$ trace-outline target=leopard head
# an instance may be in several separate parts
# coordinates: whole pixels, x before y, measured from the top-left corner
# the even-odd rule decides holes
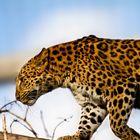
[[[34,104],[39,97],[45,93],[49,92],[56,88],[58,85],[57,81],[56,80],[54,75],[50,73],[48,69],[47,70],[48,62],[48,50],[46,49],[42,49],[42,51],[36,56],[27,62],[21,69],[18,75],[17,74],[16,83],[16,99],[20,101],[25,104],[30,106]]]

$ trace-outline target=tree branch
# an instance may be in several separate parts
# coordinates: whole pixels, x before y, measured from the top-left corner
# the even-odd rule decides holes
[[[27,124],[29,128],[27,129],[30,130],[33,134],[33,136],[34,134],[36,138],[37,136],[37,134],[29,122],[24,118],[23,118],[16,114],[10,111],[8,111],[8,113],[14,116],[20,120],[21,120]],[[21,124],[21,123],[20,122],[20,124]],[[24,126],[25,126],[25,125],[24,124]],[[26,128],[27,128],[27,127],[26,126]]]
[[[2,121],[3,125],[3,132],[4,140],[8,140],[7,135],[6,122],[6,118],[4,113],[3,115]]]
[[[13,116],[17,118],[17,119],[14,120],[10,126],[11,129],[13,123],[16,122],[20,123],[22,125],[26,128],[33,133],[33,134],[37,139],[37,133],[36,132],[31,125],[27,120],[28,107],[26,110],[25,115],[26,116],[22,117],[12,112],[8,109],[4,109],[8,106],[11,105],[12,106],[15,102],[17,105],[17,101],[12,101],[6,104],[0,108],[0,114],[4,113],[8,113]],[[24,124],[19,121],[22,121],[26,124]]]
[[[65,122],[66,122],[73,117],[71,116],[67,118],[64,118],[61,122],[57,124],[53,132],[52,139],[53,140],[54,140],[55,134],[58,127]]]
[[[46,136],[46,138],[51,138],[51,136],[50,136],[48,131],[46,127],[43,115],[43,113],[44,112],[40,111],[40,115],[42,123]]]

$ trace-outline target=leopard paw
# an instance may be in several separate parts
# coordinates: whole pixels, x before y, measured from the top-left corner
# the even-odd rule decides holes
[[[71,136],[67,135],[69,136],[64,136],[57,139],[58,140],[80,140],[80,138],[76,135]]]

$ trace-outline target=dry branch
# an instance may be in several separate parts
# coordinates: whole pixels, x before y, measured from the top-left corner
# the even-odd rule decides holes
[[[50,136],[48,131],[46,127],[43,115],[43,113],[44,112],[40,111],[40,115],[43,127],[47,138],[51,138],[51,136]]]
[[[4,140],[8,140],[7,135],[6,122],[6,118],[4,113],[3,115],[2,121],[3,125],[3,134]]]
[[[10,109],[6,109],[7,106],[12,106],[14,102],[16,104],[18,103],[16,101],[12,101],[6,104],[0,108],[0,114],[4,113],[8,113],[16,118],[16,119],[13,120],[10,126],[10,130],[11,128],[13,124],[13,123],[18,122],[19,123],[31,132],[32,132],[32,133],[37,139],[37,134],[33,127],[32,126],[27,120],[28,107],[26,110],[24,117],[22,117],[13,112],[10,111]],[[23,123],[21,123],[22,120]]]
[[[55,134],[58,127],[65,122],[69,122],[67,121],[73,117],[71,116],[67,118],[65,118],[59,123],[58,123],[54,129],[52,137],[52,140],[54,140]]]
[[[44,139],[40,139],[37,137],[37,133],[36,132],[30,123],[27,118],[29,108],[27,106],[24,116],[21,116],[11,111],[13,105],[18,105],[16,101],[12,101],[4,105],[0,108],[0,115],[4,113],[8,113],[10,115],[14,116],[13,121],[12,120],[10,127],[12,133],[12,127],[14,123],[18,123],[20,124],[30,131],[36,138],[34,138],[18,135],[13,134],[9,133],[7,133],[6,127],[6,123],[5,118],[4,116],[3,123],[3,132],[2,137],[0,132],[0,140],[28,140],[46,140]],[[61,123],[58,123],[54,129],[52,136],[50,135],[49,134],[46,126],[45,123],[43,116],[43,112],[41,111],[40,110],[40,115],[42,123],[46,136],[47,140],[48,139],[54,140],[55,134],[58,127],[65,122],[69,122],[67,121],[73,117],[71,116],[67,118],[60,118],[63,120],[59,122]]]
[[[49,139],[38,138],[30,137],[16,134],[7,133],[7,136],[8,140],[47,140]],[[4,140],[3,137],[3,132],[0,132],[0,140]]]

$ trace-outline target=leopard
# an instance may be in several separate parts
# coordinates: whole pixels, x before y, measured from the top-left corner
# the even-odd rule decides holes
[[[81,115],[79,125],[75,134],[65,136],[61,136],[58,140],[90,140],[108,114],[110,127],[115,135],[122,140],[140,140],[140,134],[130,127],[127,124],[132,110],[133,108],[140,109],[140,39],[113,39],[96,37],[95,35],[89,35],[75,40],[58,44],[47,48],[43,48],[39,53],[28,61],[21,69],[18,74],[16,78],[16,99],[26,105],[31,106],[35,103],[40,96],[50,92],[57,88],[68,88],[71,92],[81,108]]]

